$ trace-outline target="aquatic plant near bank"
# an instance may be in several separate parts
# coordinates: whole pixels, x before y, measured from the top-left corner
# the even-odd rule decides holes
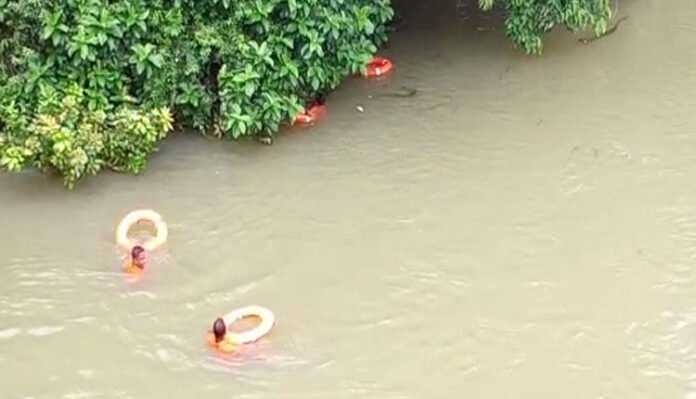
[[[13,172],[32,167],[61,174],[68,187],[106,167],[124,172],[139,173],[146,167],[147,157],[175,125],[179,128],[189,128],[220,137],[237,138],[262,132],[275,133],[283,122],[291,122],[310,99],[337,86],[344,77],[363,70],[377,48],[386,40],[385,25],[393,15],[389,0],[112,0],[0,0],[0,167]]]

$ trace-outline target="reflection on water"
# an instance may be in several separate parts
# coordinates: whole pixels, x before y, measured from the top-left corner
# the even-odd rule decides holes
[[[696,304],[692,267],[696,246],[696,192],[690,175],[696,166],[696,121],[688,88],[696,85],[694,59],[696,5],[675,0],[622,2],[621,13],[631,16],[614,35],[585,46],[561,30],[550,33],[543,58],[528,58],[511,49],[495,16],[474,14],[452,0],[404,3],[400,4],[404,22],[384,53],[397,63],[394,76],[375,83],[351,78],[329,98],[329,115],[314,129],[287,133],[270,148],[246,143],[216,143],[193,136],[173,135],[142,177],[104,175],[87,181],[76,192],[65,192],[59,183],[42,176],[0,177],[0,217],[6,225],[0,244],[0,365],[7,383],[0,385],[2,398],[189,398],[206,393],[244,398],[449,398],[467,396],[487,398],[694,398],[696,385],[693,369]],[[123,278],[112,232],[119,218],[139,206],[157,209],[170,224],[168,249],[155,255],[143,279],[134,284]],[[279,322],[267,340],[231,358],[218,358],[205,345],[205,332],[217,315],[254,302],[272,308]],[[406,85],[419,93],[409,98],[383,96]]]

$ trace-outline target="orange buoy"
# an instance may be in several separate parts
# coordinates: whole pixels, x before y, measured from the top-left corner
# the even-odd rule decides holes
[[[315,124],[326,112],[326,106],[318,101],[315,101],[304,111],[298,114],[293,122],[293,124],[306,126]]]
[[[368,63],[366,76],[369,78],[382,76],[390,72],[393,68],[393,64],[389,59],[381,57],[373,57],[373,59]]]

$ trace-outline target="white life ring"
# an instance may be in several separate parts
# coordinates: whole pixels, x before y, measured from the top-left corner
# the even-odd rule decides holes
[[[161,215],[153,210],[144,209],[142,210],[136,210],[131,212],[122,219],[118,226],[116,233],[116,242],[122,247],[129,250],[138,244],[129,238],[128,233],[131,227],[137,224],[144,222],[152,224],[155,230],[155,237],[141,244],[145,250],[151,251],[161,246],[167,241],[168,235],[168,228]]]
[[[258,340],[270,332],[275,323],[275,318],[273,312],[261,306],[252,305],[237,309],[227,314],[222,317],[228,330],[225,336],[225,340],[235,345],[248,344]],[[229,327],[235,322],[247,317],[258,317],[261,321],[259,325],[247,331],[237,333],[229,331]]]

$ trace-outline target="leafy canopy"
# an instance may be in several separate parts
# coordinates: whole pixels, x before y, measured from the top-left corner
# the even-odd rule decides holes
[[[73,187],[78,181],[105,168],[137,174],[146,168],[148,157],[173,128],[196,130],[221,137],[236,138],[263,132],[272,134],[304,108],[305,102],[337,86],[346,76],[362,71],[379,46],[386,41],[386,26],[394,14],[388,0],[0,0],[0,167],[15,173],[32,167],[61,175],[66,186]],[[591,25],[598,34],[605,31],[611,14],[608,0],[479,0],[479,6],[486,11],[498,6],[507,10],[506,31],[514,43],[527,53],[541,53],[543,33],[558,23],[576,31]]]
[[[482,10],[487,11],[496,7],[504,9],[506,14],[505,24],[507,33],[513,43],[524,51],[531,54],[540,54],[543,48],[543,34],[557,25],[563,26],[572,31],[577,31],[591,27],[598,36],[606,31],[608,22],[612,18],[610,0],[478,0],[479,6]]]
[[[147,156],[177,123],[178,128],[189,128],[231,138],[277,130],[282,122],[292,120],[309,98],[337,86],[345,76],[363,70],[374,51],[386,40],[385,25],[393,15],[389,0],[109,0],[0,0],[0,166],[12,172],[34,167],[61,174],[67,187],[105,167],[138,174],[146,166]]]

